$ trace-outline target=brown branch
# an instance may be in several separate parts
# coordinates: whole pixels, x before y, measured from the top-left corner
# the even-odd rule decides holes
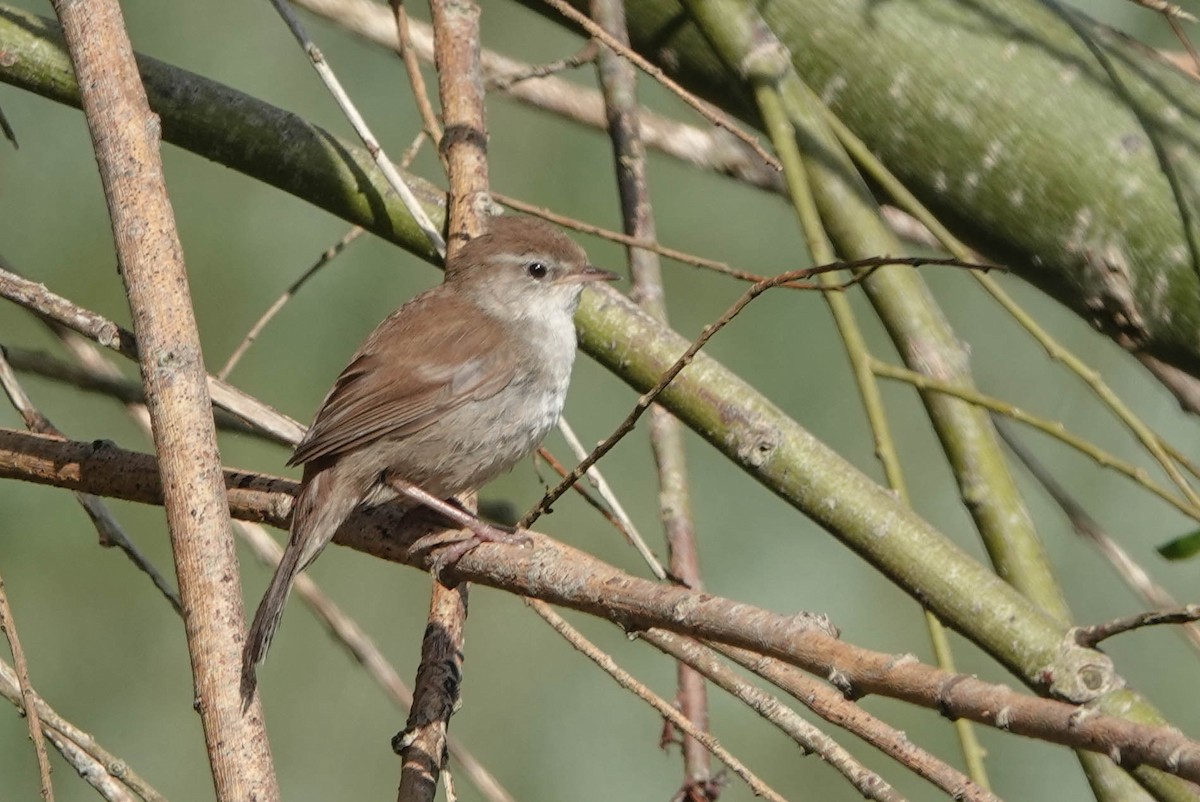
[[[4,269],[0,269],[0,296],[8,299],[134,361],[139,361],[138,341],[132,333],[113,322],[50,291],[43,285],[24,278]],[[210,375],[207,380],[212,403],[259,430],[262,434],[282,444],[295,445],[303,435],[304,427],[261,401]]]
[[[402,0],[390,0],[395,18],[396,36],[396,43],[410,81],[413,97],[423,122],[425,132],[433,142],[438,143],[442,138],[442,130],[431,103],[413,44],[408,15],[404,8]]]
[[[750,787],[754,794],[776,802],[784,802],[782,797],[727,750],[706,730],[701,730],[674,707],[618,666],[609,655],[586,638],[559,615],[548,605],[538,600],[526,599],[528,605],[575,648],[590,659],[621,686],[650,705],[675,726],[678,727],[719,758]],[[715,789],[721,786],[708,783]]]
[[[1182,410],[1194,414],[1200,414],[1200,380],[1195,377],[1144,352],[1135,352],[1135,356],[1158,381],[1173,394]]]
[[[851,732],[944,791],[953,799],[995,802],[994,794],[912,742],[905,733],[877,718],[833,688],[776,659],[720,644],[710,644],[714,649],[782,689],[824,719]]]
[[[449,181],[447,256],[451,256],[469,239],[484,232],[491,202],[488,194],[487,135],[484,114],[484,91],[480,63],[479,6],[470,0],[431,1],[439,92],[445,128],[439,132],[430,108],[423,111],[429,132],[436,137],[439,153],[446,163]],[[404,730],[392,743],[403,760],[398,796],[399,802],[433,802],[445,764],[448,721],[460,702],[466,618],[468,609],[468,585],[442,584],[440,562],[435,565],[429,617],[422,643],[422,655],[414,686],[414,701]],[[419,73],[410,57],[405,59],[419,104],[429,105]],[[403,10],[396,4],[399,36],[407,36]],[[462,499],[473,509],[477,502],[472,494]]]
[[[13,660],[22,708],[25,714],[29,734],[34,746],[40,778],[40,790],[42,798],[47,802],[54,802],[54,793],[51,778],[51,769],[45,744],[41,716],[35,704],[35,694],[29,676],[28,667],[16,628],[15,622],[5,588],[3,577],[0,575],[0,631],[8,640]]]
[[[451,579],[475,582],[598,616],[634,632],[655,627],[773,657],[832,681],[842,693],[854,697],[870,694],[883,695],[1029,737],[1117,756],[1124,766],[1149,765],[1193,781],[1200,781],[1200,745],[1172,728],[1150,726],[1059,701],[1032,696],[968,676],[948,673],[922,664],[910,655],[892,655],[860,648],[836,639],[821,620],[809,615],[783,616],[745,603],[631,576],[591,556],[535,532],[527,532],[528,546],[518,547],[484,543],[462,557],[449,572]],[[0,478],[12,478],[144,503],[162,504],[162,490],[156,461],[152,456],[123,450],[111,443],[64,441],[0,427]],[[429,571],[437,551],[414,545],[427,540],[436,527],[409,521],[391,504],[356,513],[339,531],[335,542],[374,556]],[[235,517],[286,528],[296,482],[255,473],[225,470],[230,508]]]
[[[460,698],[467,603],[467,585],[450,588],[435,580],[427,626],[422,643],[421,658],[413,693],[413,700],[405,729],[393,739],[393,748],[403,759],[398,798],[402,802],[434,799],[447,756],[447,724]]]
[[[54,0],[75,71],[109,209],[119,262],[143,353],[141,364],[165,494],[165,504],[183,607],[197,699],[218,800],[278,800],[279,792],[259,708],[244,717],[238,697],[238,667],[244,621],[238,571],[201,349],[187,284],[187,275],[162,172],[159,120],[150,110],[116,0]]]
[[[783,185],[778,171],[763,163],[753,150],[729,133],[719,128],[703,128],[684,123],[644,109],[641,115],[642,135],[648,146],[686,163],[732,177],[777,193]],[[498,88],[514,100],[592,128],[602,129],[605,124],[603,104],[598,92],[555,77],[532,77],[538,68],[492,51],[483,50],[482,65],[488,86]],[[376,44],[393,49],[397,48],[394,17],[384,6],[371,0],[295,0],[296,4]],[[427,25],[416,20],[409,20],[414,51],[425,61],[433,61],[432,33]],[[507,81],[509,76],[519,79],[514,84]]]
[[[744,703],[795,741],[804,754],[815,754],[844,776],[864,798],[886,802],[901,802],[905,798],[877,774],[869,770],[833,739],[806,721],[774,696],[750,684],[722,662],[712,650],[692,640],[659,630],[640,632],[639,637],[713,682]],[[699,794],[708,785],[707,781],[680,798],[687,800],[704,800]]]
[[[625,233],[636,240],[655,241],[657,235],[646,170],[645,149],[639,135],[636,71],[631,64],[607,46],[599,51],[598,72],[605,104]],[[667,410],[655,404],[650,413],[650,440],[656,463],[659,482],[659,511],[669,551],[669,567],[673,577],[695,591],[703,590],[691,505],[682,426]],[[654,252],[630,247],[628,255],[632,279],[631,298],[657,320],[668,322],[660,262]],[[681,743],[685,778],[679,795],[688,802],[704,802],[712,789],[709,753],[696,739],[684,734]],[[707,686],[701,673],[684,661],[677,662],[677,703],[683,715],[702,731],[708,730]],[[591,13],[598,25],[620,45],[629,48],[624,9],[620,0],[591,0]]]
[[[484,116],[484,90],[480,59],[479,6],[470,0],[434,0],[431,4],[433,15],[435,66],[437,70],[444,131],[437,147],[447,162],[450,196],[448,209],[449,241],[461,243],[484,232],[491,205],[486,155],[488,135]]]
[[[1164,0],[1130,0],[1135,4],[1159,13],[1168,18],[1174,18],[1190,22],[1196,22],[1197,20],[1195,16],[1186,11],[1178,5]]]

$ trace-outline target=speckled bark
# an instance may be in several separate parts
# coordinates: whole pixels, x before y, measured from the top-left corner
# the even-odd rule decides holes
[[[150,111],[117,0],[55,0],[54,7],[64,26],[75,73],[85,90],[82,99],[112,225],[117,259],[140,348],[138,352],[177,576],[195,691],[195,706],[202,723],[217,799],[221,802],[273,802],[280,799],[259,705],[243,706],[237,692],[244,616],[228,505],[199,336],[192,307],[186,268],[163,173],[159,119]]]

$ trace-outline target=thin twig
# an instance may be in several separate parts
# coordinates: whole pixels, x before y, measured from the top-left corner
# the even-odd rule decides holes
[[[1054,476],[1023,444],[1005,421],[994,416],[994,422],[1001,437],[1009,448],[1065,514],[1074,531],[1093,545],[1112,566],[1122,581],[1148,605],[1160,610],[1180,608],[1180,603],[1141,566],[1072,496]],[[1200,652],[1200,626],[1189,624],[1178,629],[1195,651]]]
[[[657,233],[646,168],[645,148],[639,136],[636,69],[615,51],[606,47],[599,51],[598,74],[605,102],[624,231],[638,240],[656,241]],[[655,460],[659,484],[659,511],[667,543],[672,577],[695,591],[704,590],[692,514],[682,426],[668,411],[655,404],[650,413],[650,441]],[[659,321],[668,322],[661,268],[657,255],[648,250],[632,248],[627,251],[632,279],[631,299]],[[685,776],[679,795],[689,802],[710,802],[712,772],[708,752],[693,738],[685,735],[680,741]],[[701,730],[708,730],[707,685],[701,673],[684,661],[677,662],[677,703],[682,713]],[[592,0],[591,13],[598,25],[623,46],[629,46],[624,7],[620,0]]]
[[[728,131],[747,145],[767,164],[777,171],[781,169],[778,160],[763,148],[756,137],[746,132],[730,118],[702,101],[670,78],[659,68],[616,40],[586,16],[561,0],[543,0],[559,13],[584,29],[587,33],[629,60],[678,97],[713,124]]]
[[[324,251],[313,264],[294,281],[270,306],[255,322],[221,368],[215,375],[219,380],[225,380],[266,326],[276,315],[320,269],[327,265],[365,232],[363,228],[355,225],[336,243]]]
[[[661,580],[668,578],[667,572],[647,544],[600,470],[594,464],[585,474],[601,497],[608,505],[618,522],[621,531],[638,552],[656,577]],[[587,457],[587,452],[565,416],[560,416],[558,427],[576,459],[582,460]]]
[[[620,533],[624,536],[630,545],[634,545],[634,541],[630,536],[622,520],[599,499],[594,496],[580,482],[572,486],[576,493],[582,497],[586,503],[598,512]],[[547,449],[543,446],[539,448],[537,454],[561,478],[565,478],[570,470]]]
[[[102,547],[118,547],[142,571],[148,575],[155,586],[178,612],[182,613],[182,605],[178,593],[162,574],[131,540],[115,517],[101,499],[92,495],[76,492],[74,496],[94,525],[99,535],[99,542]],[[33,431],[58,437],[64,436],[34,405],[16,378],[2,348],[0,348],[0,385],[22,417],[27,428]]]
[[[319,75],[362,141],[378,167],[401,198],[407,210],[440,255],[445,256],[445,241],[378,142],[325,59],[323,54],[307,34],[287,0],[270,0],[304,50]]]
[[[815,754],[839,772],[864,798],[884,802],[902,802],[905,798],[879,775],[867,768],[831,737],[805,720],[778,698],[750,684],[721,661],[713,650],[691,639],[654,629],[638,633],[640,638],[706,677],[783,732],[799,746],[803,754]]]
[[[64,719],[39,695],[32,693],[32,704],[52,742],[78,770],[79,766],[63,749],[72,745],[90,758],[93,766],[98,766],[102,772],[100,776],[79,771],[86,781],[101,791],[112,780],[117,780],[146,802],[168,802],[165,798],[129,766],[127,762],[101,747],[91,735],[79,729]],[[16,705],[24,705],[16,673],[11,666],[0,659],[0,694]]]
[[[733,267],[726,263],[663,246],[656,242],[638,238],[590,224],[537,205],[500,193],[493,193],[493,197],[497,202],[521,212],[542,218],[564,227],[624,245],[628,248],[646,250],[681,263],[717,272],[742,281],[753,282],[765,280],[768,276]],[[818,288],[804,284],[785,284],[784,286],[811,291]]]
[[[1192,604],[1178,609],[1146,612],[1115,619],[1105,623],[1076,628],[1071,632],[1075,640],[1081,646],[1093,648],[1103,641],[1111,637],[1148,626],[1184,624],[1200,621],[1200,604]]]
[[[698,728],[671,704],[660,697],[617,665],[611,656],[591,642],[567,622],[543,601],[527,598],[525,603],[574,647],[590,659],[621,686],[649,704],[665,718],[688,735],[694,738],[746,782],[755,795],[777,802],[785,802],[782,797],[727,750],[709,733]]]
[[[218,379],[224,380],[256,340],[266,326],[315,274],[330,263],[366,231],[361,226],[353,226],[338,242],[326,249],[310,267],[295,280],[252,326],[247,334],[231,354],[225,364],[216,375]],[[403,154],[400,164],[400,169],[407,169],[419,151],[426,138],[425,133],[419,133]]]
[[[396,26],[396,43],[410,81],[413,97],[423,122],[424,130],[428,137],[436,144],[442,140],[442,130],[433,108],[413,45],[408,16],[403,4],[403,0],[391,0]]]
[[[778,660],[749,651],[720,644],[708,644],[711,648],[757,674],[783,690],[824,719],[854,734],[946,792],[952,799],[976,802],[1000,802],[994,794],[911,741],[906,734],[874,716],[830,685],[820,682],[801,671]]]
[[[51,769],[45,744],[41,717],[35,703],[35,694],[30,680],[27,662],[22,648],[2,576],[0,576],[0,630],[7,638],[11,651],[21,698],[21,705],[25,713],[28,731],[34,747],[40,776],[40,793],[45,802],[54,802],[54,793],[51,777]]]
[[[575,69],[596,60],[598,49],[595,40],[589,40],[582,48],[573,55],[543,64],[530,65],[525,69],[494,76],[487,80],[488,90],[508,91],[516,84],[528,80],[544,78],[566,70]]]
[[[1200,510],[1152,479],[1146,469],[1123,460],[1104,450],[1082,437],[1070,433],[1061,422],[1049,420],[1032,414],[1024,409],[971,388],[967,388],[878,360],[873,358],[872,369],[877,376],[905,382],[919,389],[949,395],[1033,427],[1087,455],[1098,464],[1124,475],[1189,517],[1200,521]]]
[[[783,273],[775,277],[754,284],[714,322],[704,327],[701,333],[677,360],[648,391],[640,396],[634,408],[611,435],[599,444],[558,486],[547,492],[539,503],[521,519],[520,526],[526,527],[547,511],[552,504],[594,464],[607,453],[628,433],[653,402],[690,363],[709,340],[730,322],[753,300],[768,290],[790,282],[805,280],[824,273],[842,270],[862,270],[856,280],[860,282],[871,269],[894,264],[913,266],[928,265],[951,265],[969,269],[990,270],[991,266],[954,259],[915,257],[872,257],[866,259],[843,261]]]

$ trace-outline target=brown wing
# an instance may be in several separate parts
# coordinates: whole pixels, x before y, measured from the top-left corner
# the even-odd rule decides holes
[[[344,370],[317,413],[315,421],[287,464],[295,465],[353,450],[386,436],[406,436],[427,427],[461,403],[491,397],[510,383],[514,375],[515,362],[513,352],[496,346],[504,334],[499,324],[472,305],[445,294],[443,285],[417,297],[383,321]]]

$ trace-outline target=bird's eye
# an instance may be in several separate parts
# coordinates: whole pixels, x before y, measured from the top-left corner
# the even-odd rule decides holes
[[[542,279],[548,274],[549,270],[547,266],[541,262],[535,261],[529,263],[526,267],[528,275],[535,279]]]

